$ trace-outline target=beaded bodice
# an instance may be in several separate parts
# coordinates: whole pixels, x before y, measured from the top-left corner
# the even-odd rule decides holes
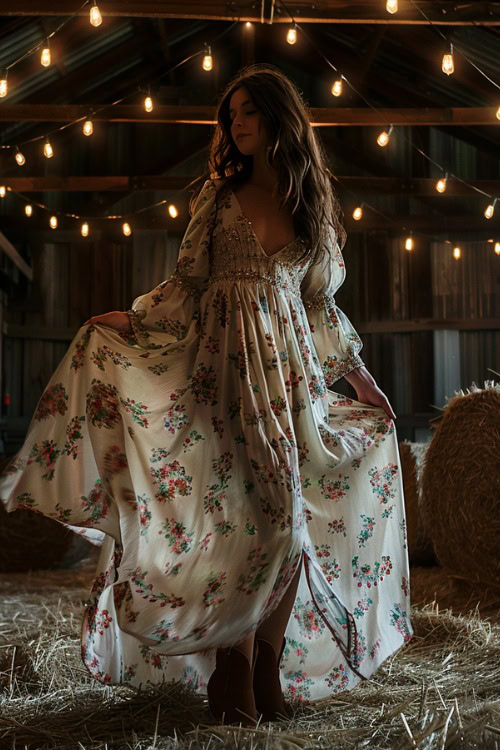
[[[268,283],[300,296],[300,286],[309,265],[309,261],[298,261],[303,252],[303,243],[298,237],[271,256],[267,255],[256,236],[250,221],[242,213],[233,192],[229,191],[220,201],[212,235],[210,283],[215,283],[240,281]]]

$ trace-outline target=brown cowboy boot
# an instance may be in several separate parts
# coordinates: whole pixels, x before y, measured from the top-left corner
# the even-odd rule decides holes
[[[257,714],[253,690],[253,675],[258,654],[258,646],[254,645],[253,662],[251,668],[246,656],[236,648],[225,648],[217,649],[216,660],[216,667],[207,684],[207,691],[209,707],[212,714],[217,720],[222,720],[224,724],[240,723],[244,726],[257,727]]]
[[[253,684],[257,713],[262,715],[262,721],[272,721],[287,720],[291,717],[285,705],[281,686],[279,665],[286,642],[284,638],[278,659],[271,643],[256,636],[255,643],[258,653],[254,669]]]

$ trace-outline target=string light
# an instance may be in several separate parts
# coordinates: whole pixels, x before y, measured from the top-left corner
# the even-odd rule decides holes
[[[122,230],[124,235],[126,236],[130,236],[132,232],[132,230],[129,223],[128,222],[124,222],[122,226]]]
[[[42,50],[41,57],[41,62],[42,66],[46,67],[50,66],[51,62],[51,53],[48,38],[47,41],[47,46]]]
[[[211,52],[211,48],[209,45],[205,45],[205,53],[203,59],[202,66],[205,71],[209,71],[212,70],[213,65],[213,61]]]
[[[81,234],[83,237],[87,237],[89,234],[89,224],[86,222],[84,222],[81,226]]]
[[[446,189],[447,185],[448,173],[445,173],[445,177],[444,178],[440,178],[436,184],[436,190],[441,193],[443,193]]]
[[[7,71],[5,71],[0,79],[0,98],[2,98],[6,97],[8,92],[8,88]]]
[[[493,202],[493,204],[488,205],[484,212],[484,216],[488,219],[490,219],[493,217],[496,203],[497,202],[497,198],[495,198]]]
[[[48,137],[47,137],[45,142],[43,151],[46,158],[52,158],[54,154],[52,146],[49,141]]]
[[[384,147],[388,144],[389,140],[391,134],[393,129],[393,125],[391,125],[388,131],[382,131],[379,135],[377,139],[377,142],[379,146]]]
[[[0,198],[4,198],[6,194],[6,187],[2,185],[1,187],[0,185]]]
[[[461,250],[459,246],[455,246],[453,250],[453,256],[455,259],[459,259],[461,256]]]
[[[246,25],[247,29],[248,28],[252,27],[252,23],[248,21],[247,21],[245,25]]]
[[[405,249],[408,251],[412,251],[414,246],[412,235],[411,231],[410,234],[406,239],[405,244]]]
[[[33,212],[32,206],[30,204],[26,204],[25,207],[25,213],[27,217],[31,217]]]
[[[287,34],[286,41],[291,45],[295,44],[297,39],[297,34],[296,23],[294,22],[293,26],[288,30]]]
[[[496,242],[494,246],[494,250],[497,255],[500,255],[500,242]]]
[[[148,88],[148,94],[145,99],[144,102],[145,110],[150,113],[153,109],[153,101],[150,94],[150,90]]]
[[[448,75],[453,74],[454,70],[453,46],[450,42],[449,47],[449,52],[444,53],[442,60],[442,71]]]
[[[175,205],[174,204],[170,204],[168,207],[168,211],[169,215],[173,218],[177,218],[178,214],[178,211]]]
[[[102,16],[98,7],[95,0],[93,0],[93,4],[90,10],[90,23],[95,27],[101,26],[102,21]]]
[[[93,134],[93,124],[91,119],[88,119],[84,122],[83,127],[83,133],[85,136],[89,136]]]
[[[335,80],[333,84],[331,89],[331,93],[335,96],[341,96],[342,92],[342,77],[339,77],[341,78]]]
[[[15,159],[16,161],[19,166],[23,166],[26,162],[26,160],[24,156],[21,152],[17,146],[16,149]]]
[[[398,0],[387,0],[386,5],[386,10],[391,13],[396,13],[398,10]]]
[[[359,220],[361,219],[363,214],[362,207],[363,206],[359,206],[357,207],[356,207],[352,215],[355,220]]]
[[[496,116],[500,121],[500,106],[499,106],[496,112]]]
[[[58,225],[58,220],[56,216],[54,215],[52,215],[49,222],[50,226],[52,229],[56,229]]]

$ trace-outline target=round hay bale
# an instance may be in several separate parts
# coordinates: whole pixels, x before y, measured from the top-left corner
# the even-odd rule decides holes
[[[431,537],[438,562],[450,572],[483,589],[500,590],[500,559],[499,550],[500,528],[500,385],[487,380],[483,390],[474,385],[465,395],[462,390],[449,400],[426,454],[422,483],[422,517]]]
[[[424,461],[429,443],[417,443],[403,440],[399,445],[402,472],[405,503],[407,539],[409,561],[411,565],[431,566],[437,564],[431,538],[422,520],[421,513],[421,486]]]
[[[79,535],[59,522],[33,510],[21,509],[8,512],[0,499],[0,572],[25,572],[32,570],[71,567],[87,557],[93,545]],[[11,460],[11,458],[0,461],[0,475]]]

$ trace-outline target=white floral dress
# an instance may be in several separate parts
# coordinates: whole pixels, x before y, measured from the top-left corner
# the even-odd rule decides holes
[[[103,546],[82,624],[82,659],[90,674],[103,683],[139,685],[177,679],[203,694],[215,664],[215,648],[235,644],[255,629],[276,606],[300,563],[302,570],[281,664],[281,678],[286,697],[292,701],[313,700],[352,688],[412,638],[404,501],[395,423],[383,411],[331,391],[335,381],[361,364],[361,341],[333,297],[346,276],[340,249],[333,238],[333,257],[319,265],[296,261],[302,252],[300,237],[270,257],[266,255],[232,191],[218,179],[205,183],[182,242],[175,274],[135,301],[129,314],[135,335],[129,337],[102,325],[81,327],[41,397],[24,444],[1,477],[0,494],[9,511],[24,507],[48,515]]]

